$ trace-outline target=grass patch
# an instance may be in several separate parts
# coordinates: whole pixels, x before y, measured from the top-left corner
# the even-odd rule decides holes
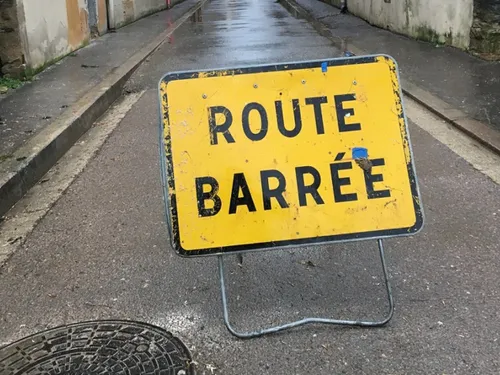
[[[10,89],[16,89],[22,86],[23,85],[23,81],[19,79],[7,77],[0,77],[0,86],[4,86]]]

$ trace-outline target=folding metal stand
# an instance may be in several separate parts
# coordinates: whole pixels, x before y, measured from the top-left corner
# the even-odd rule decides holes
[[[378,239],[378,245],[379,251],[389,305],[389,312],[383,320],[377,321],[345,320],[341,320],[322,318],[307,318],[282,325],[274,326],[251,332],[238,332],[232,327],[230,322],[224,277],[224,255],[219,255],[218,260],[221,292],[224,318],[225,324],[230,333],[239,338],[252,338],[261,336],[308,324],[315,323],[365,327],[378,327],[383,326],[391,320],[394,312],[394,303],[386,265],[383,243],[383,239]]]

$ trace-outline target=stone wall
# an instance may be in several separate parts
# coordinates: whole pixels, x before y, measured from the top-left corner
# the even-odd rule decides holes
[[[14,76],[20,75],[23,69],[24,55],[20,37],[19,24],[19,19],[17,11],[17,0],[0,0],[0,75],[7,74]]]
[[[486,58],[496,60],[500,59],[500,0],[474,0],[474,20],[471,32],[471,50]]]
[[[489,22],[493,22],[500,23],[500,0],[474,0],[475,13],[479,16],[478,17]]]
[[[402,34],[436,43],[445,43],[463,49],[468,49],[470,41],[470,32],[473,20],[473,0],[348,0],[347,3],[349,11],[375,25]]]

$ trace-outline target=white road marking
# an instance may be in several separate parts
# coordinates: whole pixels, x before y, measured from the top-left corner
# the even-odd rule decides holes
[[[136,92],[119,99],[69,151],[7,214],[5,220],[0,226],[0,268],[8,258],[25,240],[27,236],[57,201],[86,166],[137,101],[141,98],[145,91]]]
[[[405,109],[407,117],[412,120],[415,124],[445,145],[451,150],[471,164],[476,169],[489,177],[498,184],[500,184],[500,156],[496,154],[451,125],[437,116],[430,112],[419,104],[405,96]]]

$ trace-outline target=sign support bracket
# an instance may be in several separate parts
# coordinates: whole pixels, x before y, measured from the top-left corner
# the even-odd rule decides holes
[[[354,320],[342,320],[322,318],[315,318],[311,317],[281,325],[261,329],[256,331],[244,332],[239,332],[234,329],[230,322],[224,275],[224,255],[218,255],[218,263],[223,311],[225,324],[230,333],[239,338],[243,339],[254,338],[304,325],[313,323],[352,326],[365,327],[378,327],[383,326],[391,320],[394,313],[394,302],[390,283],[388,278],[388,274],[385,257],[383,239],[377,239],[378,246],[388,300],[389,310],[386,316],[381,320],[370,321]]]

